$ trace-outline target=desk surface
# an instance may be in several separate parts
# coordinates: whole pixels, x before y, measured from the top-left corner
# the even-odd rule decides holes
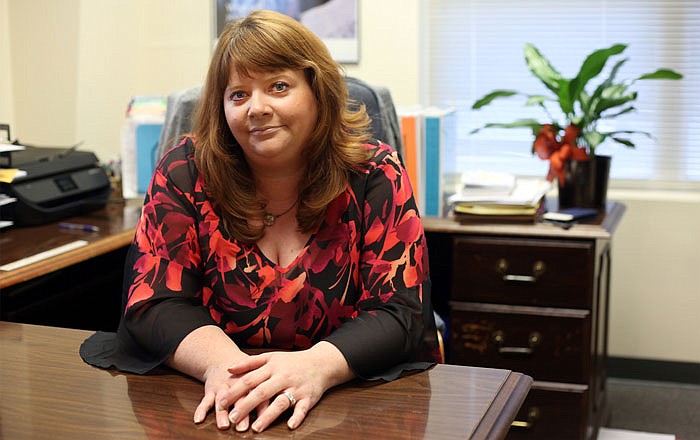
[[[459,438],[500,439],[504,437],[530,387],[531,378],[508,370],[443,365],[387,383],[371,386],[353,382],[331,390],[308,415],[304,423],[295,431],[289,431],[284,423],[278,422],[261,434],[219,431],[211,413],[203,424],[195,425],[191,420],[203,390],[201,383],[170,370],[164,370],[158,375],[140,376],[99,369],[85,364],[78,355],[79,344],[92,332],[78,330],[0,322],[0,437],[17,439],[30,438],[72,439],[79,438],[108,438],[129,439],[154,438],[302,438],[306,439],[347,438],[406,438],[455,439]]]
[[[77,240],[87,240],[87,245],[32,264],[8,271],[0,271],[0,289],[20,283],[87,260],[128,245],[132,242],[135,228],[141,208],[140,203],[110,203],[105,208],[82,215],[61,220],[66,222],[99,226],[100,232],[88,232],[60,229],[57,222],[28,227],[16,227],[0,232],[0,266],[26,257],[50,250]]]

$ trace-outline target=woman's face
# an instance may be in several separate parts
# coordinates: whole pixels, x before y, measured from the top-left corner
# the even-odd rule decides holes
[[[228,84],[224,92],[223,103],[228,126],[241,147],[251,165],[291,165],[302,160],[304,151],[317,121],[318,111],[316,100],[302,70],[285,69],[272,72],[249,72],[250,76],[242,76],[232,67],[229,77]]]

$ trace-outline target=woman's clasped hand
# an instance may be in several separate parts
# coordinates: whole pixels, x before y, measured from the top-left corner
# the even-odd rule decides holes
[[[344,362],[336,348],[328,343],[320,343],[310,349],[301,351],[287,352],[278,351],[244,357],[229,368],[219,365],[212,367],[205,380],[205,397],[195,411],[194,422],[199,423],[205,420],[208,410],[214,409],[217,426],[221,429],[226,429],[232,426],[239,431],[246,431],[250,427],[257,432],[264,430],[284,413],[291,409],[291,415],[287,421],[287,426],[293,430],[300,425],[308,412],[321,398],[326,390],[351,378],[352,374],[349,370],[345,370],[345,375],[336,373],[344,370],[341,366]],[[330,360],[336,358],[340,364],[340,368],[332,366]],[[251,414],[257,414],[251,426]]]

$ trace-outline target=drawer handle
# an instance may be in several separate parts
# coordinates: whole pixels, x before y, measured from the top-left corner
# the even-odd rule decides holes
[[[511,423],[511,427],[528,430],[532,428],[537,420],[538,420],[540,415],[540,411],[538,407],[534,406],[528,410],[527,418],[528,419],[524,421],[516,420]]]
[[[504,258],[497,260],[496,269],[498,273],[502,275],[503,281],[510,282],[518,282],[535,283],[540,276],[546,271],[546,264],[540,260],[534,261],[532,269],[532,275],[525,275],[509,274],[507,273],[509,266],[508,261]]]
[[[536,331],[530,333],[528,339],[529,347],[518,347],[502,346],[505,342],[505,334],[502,330],[498,330],[492,334],[492,340],[498,347],[499,354],[510,355],[529,355],[533,353],[536,346],[540,344],[541,340],[541,334]]]

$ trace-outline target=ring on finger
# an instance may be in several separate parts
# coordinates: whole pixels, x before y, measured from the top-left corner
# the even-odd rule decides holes
[[[281,393],[288,399],[290,403],[290,407],[294,407],[296,403],[296,399],[292,393],[287,390],[285,390]]]

